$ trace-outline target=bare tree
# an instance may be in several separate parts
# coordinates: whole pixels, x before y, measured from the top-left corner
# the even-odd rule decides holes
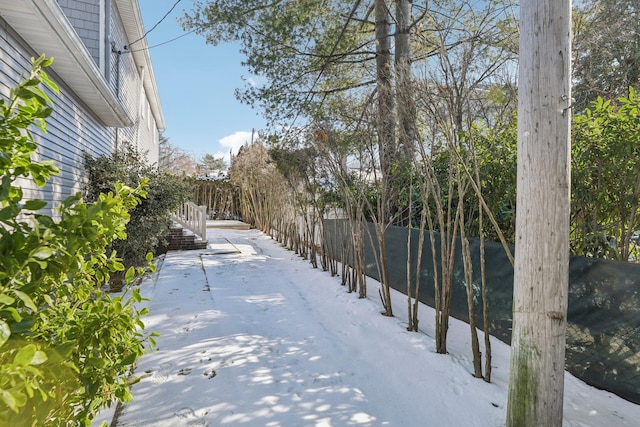
[[[453,280],[454,256],[458,248],[458,237],[462,238],[462,249],[466,259],[465,279],[469,304],[474,305],[476,298],[466,237],[478,216],[478,209],[488,210],[480,192],[479,179],[471,174],[473,153],[469,136],[475,124],[490,125],[502,111],[493,106],[490,96],[494,91],[489,89],[501,87],[501,73],[514,58],[514,54],[503,42],[511,37],[511,30],[503,25],[509,18],[503,6],[493,2],[486,2],[482,8],[475,1],[431,1],[425,22],[416,29],[419,44],[416,53],[419,59],[413,69],[424,70],[417,86],[418,118],[421,137],[419,166],[427,182],[422,184],[422,205],[431,211],[427,217],[431,235],[440,232],[440,257],[434,257],[434,277],[436,320],[436,347],[438,352],[445,354]],[[479,347],[474,323],[475,307],[470,306],[469,310],[474,357],[475,375],[482,378]],[[488,345],[486,355],[490,357]],[[475,203],[474,196],[481,202]]]
[[[197,165],[194,159],[182,149],[171,144],[168,138],[162,135],[159,141],[159,152],[158,171],[174,175],[192,175],[196,173]]]
[[[233,159],[230,169],[230,179],[232,184],[240,187],[240,207],[243,219],[265,233],[270,235],[274,230],[277,218],[282,218],[293,209],[291,205],[286,181],[275,165],[270,159],[268,152],[261,142],[257,142],[252,145],[242,147],[237,156]]]

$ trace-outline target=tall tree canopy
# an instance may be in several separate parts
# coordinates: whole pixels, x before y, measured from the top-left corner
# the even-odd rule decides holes
[[[243,65],[263,83],[258,85],[248,84],[236,92],[239,99],[248,104],[261,107],[267,119],[273,122],[292,122],[300,115],[311,114],[317,95],[350,89],[363,83],[364,69],[353,64],[366,64],[366,59],[372,59],[375,51],[371,44],[371,24],[366,21],[367,15],[366,6],[360,6],[361,0],[353,6],[339,2],[328,3],[320,0],[283,0],[264,3],[251,0],[239,0],[231,1],[214,0],[206,2],[197,2],[193,11],[183,17],[182,23],[185,29],[195,30],[206,38],[208,43],[215,45],[221,42],[240,42],[240,52],[246,57]]]
[[[574,70],[573,74],[575,87],[576,111],[581,111],[599,96],[606,100],[611,100],[628,95],[629,87],[640,88],[640,27],[638,23],[640,19],[640,3],[636,0],[585,0],[577,3],[574,13],[574,39],[573,44]]]

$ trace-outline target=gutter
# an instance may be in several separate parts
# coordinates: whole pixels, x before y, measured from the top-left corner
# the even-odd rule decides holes
[[[98,118],[104,125],[119,128],[130,127],[134,123],[115,93],[113,92],[81,40],[55,0],[22,0],[8,2],[0,1],[0,13],[4,19],[38,54],[44,53],[49,57],[55,57],[51,68]]]

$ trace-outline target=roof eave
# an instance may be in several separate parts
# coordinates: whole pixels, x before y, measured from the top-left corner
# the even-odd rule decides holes
[[[71,89],[80,99],[99,119],[104,125],[121,128],[132,126],[133,121],[102,75],[97,65],[55,0],[29,0],[23,1],[0,2],[0,14],[11,26],[35,51],[54,58],[51,68]]]

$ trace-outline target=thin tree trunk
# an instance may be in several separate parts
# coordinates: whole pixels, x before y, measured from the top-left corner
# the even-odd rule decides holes
[[[457,231],[457,215],[452,228],[450,217],[451,203],[449,202],[446,214],[442,202],[440,186],[434,172],[429,156],[423,146],[419,146],[420,152],[422,158],[421,163],[426,177],[422,194],[424,208],[427,209],[427,221],[431,243],[434,280],[435,322],[435,329],[436,353],[447,354],[447,346],[446,346],[449,318],[453,255],[451,251],[455,251],[455,235]],[[433,220],[434,214],[440,234],[440,266],[438,262],[435,234],[436,225]],[[433,195],[433,201],[435,205],[435,212],[432,214],[428,198],[429,194]],[[450,175],[449,184],[449,194],[452,194],[452,180]]]
[[[359,203],[357,207],[356,218],[356,227],[354,233],[354,247],[356,263],[356,268],[358,275],[358,290],[359,298],[366,298],[367,294],[366,278],[364,256],[364,245],[362,228],[365,223],[362,210],[362,205]]]
[[[413,330],[413,314],[412,303],[413,295],[411,275],[412,270],[411,255],[411,238],[412,230],[410,226],[407,229],[407,249],[406,272],[406,279],[407,311],[408,321],[407,328],[408,332]],[[409,218],[412,214],[412,189],[410,189],[409,198]],[[419,260],[421,254],[419,252],[417,256]],[[419,275],[419,270],[416,277],[418,281]]]
[[[387,258],[386,233],[386,228],[383,224],[377,223],[376,226],[376,233],[378,238],[381,273],[382,288],[379,293],[381,298],[384,310],[382,313],[384,316],[393,317],[393,313],[390,294],[389,274]]]
[[[379,197],[375,228],[378,241],[381,272],[381,286],[380,295],[384,309],[382,314],[386,316],[393,316],[390,297],[389,280],[386,252],[386,233],[387,223],[393,221],[397,196],[393,176],[393,168],[396,158],[396,124],[395,105],[393,91],[393,65],[391,49],[391,18],[385,0],[375,0],[376,70],[376,75],[378,98],[377,122],[378,126],[378,142],[382,180],[382,188]]]
[[[468,240],[466,236],[464,209],[464,202],[465,190],[459,168],[456,173],[458,184],[458,207],[460,214],[460,228],[461,250],[463,262],[463,268],[465,280],[467,299],[469,323],[471,338],[471,343],[473,359],[474,377],[478,378],[482,378],[482,362],[476,325],[473,283],[473,269],[471,261],[471,254]]]
[[[507,427],[532,426],[558,427],[562,425],[569,252],[570,150],[571,51],[570,46],[571,0],[523,0],[520,5],[521,17],[518,117],[518,157],[517,180],[516,243],[514,277],[514,305],[510,371],[507,408]]]
[[[411,48],[409,35],[411,23],[411,1],[407,0],[396,0],[396,31],[394,36],[395,44],[396,92],[397,100],[396,99],[399,128],[399,140],[398,144],[401,155],[410,162],[412,160],[415,152],[416,130],[415,126],[416,114],[416,108],[412,81],[411,62]]]
[[[414,297],[413,306],[409,308],[409,318],[408,331],[419,332],[419,319],[418,315],[420,282],[421,277],[422,255],[424,248],[425,227],[427,220],[427,209],[422,208],[421,219],[419,231],[417,257],[416,266],[416,280],[414,290]],[[429,197],[422,197],[426,200]]]
[[[398,129],[397,156],[398,164],[393,167],[396,172],[392,174],[392,183],[393,189],[392,194],[399,194],[400,190],[395,188],[402,185],[402,174],[412,165],[415,154],[416,134],[416,108],[411,68],[411,47],[409,34],[411,25],[411,0],[395,0],[396,29],[394,34],[395,50],[396,102]],[[395,220],[396,225],[411,227],[411,213],[407,215],[406,210],[401,212]]]
[[[487,294],[486,274],[485,255],[484,224],[484,218],[482,205],[482,201],[478,197],[479,205],[478,215],[479,227],[480,253],[481,281],[481,290],[483,306],[483,324],[485,355],[485,367],[484,380],[489,383],[491,382],[492,367],[491,366],[492,358],[491,345],[489,309],[489,300]],[[481,185],[478,162],[474,162],[475,176],[478,183],[478,191],[481,191]]]

